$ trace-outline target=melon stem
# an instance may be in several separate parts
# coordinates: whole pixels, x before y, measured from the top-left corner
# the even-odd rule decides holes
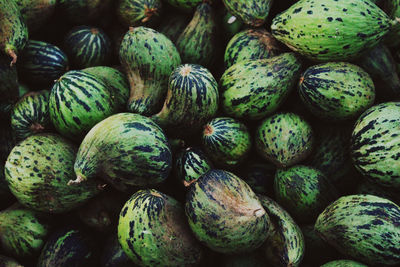
[[[71,185],[79,184],[83,182],[84,180],[85,182],[85,178],[81,175],[78,175],[76,179],[74,180],[70,180],[68,183],[69,187]]]
[[[16,65],[17,60],[17,56],[15,52],[12,48],[10,48],[7,50],[7,54],[12,58],[11,64],[10,62],[10,67],[12,67],[15,63]]]

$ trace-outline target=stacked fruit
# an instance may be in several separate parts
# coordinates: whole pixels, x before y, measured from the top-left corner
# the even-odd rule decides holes
[[[400,0],[301,0],[297,1],[241,0],[206,1],[200,0],[0,0],[0,200],[0,266],[61,266],[356,266],[400,266],[400,107],[400,52]]]

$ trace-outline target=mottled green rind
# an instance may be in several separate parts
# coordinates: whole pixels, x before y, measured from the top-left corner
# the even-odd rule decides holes
[[[265,21],[269,13],[269,11],[273,1],[271,0],[223,0],[224,5],[228,10],[230,12],[234,15],[241,18],[245,23],[254,26],[261,26]]]
[[[196,237],[205,245],[215,251],[223,253],[234,253],[247,252],[255,249],[261,246],[266,239],[271,235],[271,222],[260,202],[255,194],[245,182],[233,174],[229,172],[221,170],[211,170],[202,176],[198,181],[191,185],[186,197],[185,211],[191,228]]]
[[[278,42],[270,33],[263,29],[247,29],[238,33],[232,37],[227,45],[225,50],[224,59],[225,67],[228,68],[237,63],[241,61],[247,60],[251,60],[264,59],[271,58],[280,54],[283,52]]]
[[[166,0],[167,3],[183,11],[190,12],[194,10],[197,6],[203,2],[205,2],[202,0]]]
[[[3,210],[0,214],[0,241],[2,249],[7,255],[11,255],[20,258],[31,256],[40,251],[46,239],[51,227],[47,219],[38,213],[27,209],[20,208]]]
[[[286,169],[278,169],[275,176],[274,187],[275,195],[277,202],[281,205],[300,223],[313,223],[317,217],[324,208],[333,201],[337,199],[339,195],[336,189],[326,176],[318,170],[311,167],[299,165]]]
[[[180,54],[183,63],[189,63],[198,64],[209,68],[215,60],[216,53],[218,49],[217,34],[217,23],[214,10],[208,3],[203,3],[198,5],[192,19],[178,38],[176,42],[176,46]]]
[[[18,84],[17,71],[15,66],[10,67],[10,60],[7,55],[0,54],[0,96],[1,94],[0,103],[0,119],[9,118],[8,116],[13,104],[18,100],[18,96],[19,90]]]
[[[136,27],[129,30],[125,35],[122,41],[119,53],[120,62],[128,77],[130,88],[130,97],[128,103],[128,111],[145,115],[151,115],[160,111],[167,92],[168,80],[171,73],[181,62],[180,56],[174,44],[164,35],[152,29],[144,27]]]
[[[81,140],[88,131],[97,123],[115,113],[114,106],[114,101],[112,93],[105,83],[97,77],[91,74],[81,71],[69,71],[62,76],[54,85],[51,91],[49,103],[50,118],[58,132],[67,137],[77,140]]]
[[[11,115],[11,125],[17,139],[22,140],[34,134],[50,130],[52,125],[51,124],[49,110],[49,96],[50,92],[46,90],[36,92],[32,92],[24,95],[14,106]]]
[[[368,195],[350,195],[342,197],[331,204],[319,215],[315,225],[315,229],[322,238],[333,246],[340,252],[353,258],[371,265],[395,265],[400,263],[400,249],[398,245],[400,242],[400,207],[388,200],[376,196]]]
[[[368,73],[356,65],[344,62],[329,62],[309,67],[303,74],[299,86],[299,95],[305,105],[313,115],[329,120],[343,120],[356,118],[374,103],[375,97],[375,89],[374,84]]]
[[[277,167],[289,167],[305,159],[311,152],[314,142],[313,131],[309,123],[299,116],[293,113],[278,113],[263,120],[258,127],[255,137],[255,143],[256,149],[259,155],[275,164]]]
[[[70,210],[82,204],[99,192],[95,181],[87,181],[78,186],[67,186],[68,181],[74,178],[73,166],[76,154],[76,147],[64,139],[54,134],[38,134],[27,138],[15,146],[8,157],[5,167],[5,174],[7,182],[11,191],[21,204],[34,210],[50,213],[62,213]]]
[[[289,213],[285,210],[276,202],[270,198],[262,195],[258,195],[259,199],[275,227],[275,230],[265,243],[262,248],[265,254],[267,261],[274,266],[291,266],[295,267],[299,266],[303,258],[305,250],[305,244],[303,235],[301,230]]]
[[[16,54],[25,47],[28,40],[28,30],[23,17],[18,6],[14,0],[0,0],[0,51],[11,56],[9,51],[12,51]],[[16,61],[16,57],[14,60]]]
[[[286,98],[297,81],[300,74],[301,63],[294,53],[286,53],[270,59],[248,60],[239,62],[226,70],[220,80],[221,95],[222,97],[221,105],[222,109],[227,115],[235,118],[256,120],[264,117],[274,112],[282,103]]]
[[[400,136],[397,130],[400,124],[400,102],[387,102],[373,106],[362,114],[355,124],[351,139],[351,155],[354,165],[362,174],[380,185],[389,187],[400,188],[400,165],[399,161],[400,153]]]
[[[162,182],[166,179],[170,171],[172,163],[172,155],[166,137],[161,129],[150,119],[138,114],[128,113],[119,113],[108,118],[102,121],[92,128],[81,143],[77,156],[74,169],[77,176],[82,176],[82,178],[91,180],[98,175],[118,188],[123,189],[128,185],[135,185],[146,186]]]
[[[208,171],[212,169],[212,163],[201,149],[196,147],[190,147],[180,152],[176,155],[175,168],[176,174],[178,181],[183,182],[184,185],[187,186],[196,181],[204,174]]]
[[[133,262],[141,266],[193,266],[200,262],[202,255],[202,248],[191,232],[186,219],[183,206],[174,199],[156,190],[150,189],[137,191],[126,203],[122,209],[120,214],[118,226],[118,239],[124,251]]]
[[[42,84],[46,85],[53,84],[55,80],[62,76],[68,69],[68,59],[65,53],[61,49],[54,45],[41,41],[29,40],[26,46],[22,52],[19,59],[18,70],[22,80],[30,84]]]
[[[214,117],[218,110],[219,98],[218,84],[209,70],[199,65],[193,64],[185,64],[176,68],[171,74],[169,79],[167,95],[163,107],[160,112],[151,117],[152,119],[169,133],[175,136],[179,136],[190,135],[199,131],[204,124],[209,120]]]
[[[335,260],[321,265],[321,267],[367,267],[367,265],[357,262],[350,260]]]
[[[102,1],[96,0],[58,0],[57,3],[63,17],[76,25],[80,25],[94,21],[107,11],[107,9],[113,1],[111,0],[100,0]]]
[[[127,27],[131,26],[146,25],[152,25],[157,22],[160,16],[162,9],[162,4],[161,0],[122,0],[118,2],[117,15],[122,24]]]
[[[94,245],[93,241],[89,235],[81,230],[73,229],[63,229],[53,233],[49,238],[43,248],[38,260],[37,267],[59,266],[60,267],[75,266],[79,267],[92,266],[94,253]]]
[[[46,21],[52,16],[55,10],[56,6],[56,0],[15,0],[25,21],[30,32],[32,33],[38,30],[45,25]]]
[[[19,263],[14,259],[6,256],[0,255],[0,266],[7,267],[22,267],[24,266]]]
[[[392,23],[389,17],[378,7],[369,0],[323,0],[316,2],[313,0],[300,0],[294,4],[287,10],[279,14],[273,19],[271,27],[272,33],[274,37],[285,44],[294,51],[310,59],[320,61],[346,61],[359,56],[364,52],[376,46],[390,29]]]
[[[205,125],[202,134],[202,145],[207,156],[213,161],[215,165],[225,168],[231,168],[243,162],[247,158],[252,146],[252,141],[250,133],[246,125],[239,121],[228,117],[219,117],[213,119]]]
[[[120,71],[114,68],[106,66],[95,66],[97,67],[92,67],[81,70],[83,71],[92,74],[100,78],[111,90],[114,99],[115,111],[125,111],[126,107],[129,97],[130,90],[128,81],[126,76]]]
[[[86,26],[77,26],[70,30],[65,37],[63,45],[65,50],[72,65],[76,68],[81,69],[95,66],[106,65],[110,59],[112,53],[111,46],[111,42],[109,38],[103,30],[99,28]]]

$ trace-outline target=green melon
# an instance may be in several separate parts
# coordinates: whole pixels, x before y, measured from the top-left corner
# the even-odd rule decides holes
[[[117,11],[117,15],[122,24],[127,27],[131,26],[142,25],[152,25],[158,21],[161,10],[162,4],[161,0],[120,0],[118,6]]]
[[[355,261],[349,260],[335,260],[321,265],[321,267],[367,267],[367,265]]]
[[[245,23],[256,27],[260,26],[265,23],[267,17],[273,1],[271,0],[223,0],[225,7],[234,15],[241,18]]]

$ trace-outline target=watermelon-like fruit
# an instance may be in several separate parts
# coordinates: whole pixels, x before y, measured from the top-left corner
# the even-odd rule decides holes
[[[299,87],[299,94],[303,102],[313,115],[329,120],[343,120],[355,118],[373,104],[375,99],[375,89],[374,84],[368,73],[356,65],[345,62],[330,62],[309,67],[303,74],[300,80]]]
[[[202,176],[196,182],[191,185],[187,194],[185,208],[191,229],[197,238],[208,247],[215,251],[223,253],[232,253],[247,252],[255,249],[261,246],[266,239],[271,235],[271,223],[269,218],[256,195],[245,182],[235,175],[229,172],[221,170],[211,170]]]
[[[400,136],[397,130],[400,124],[400,102],[387,102],[373,106],[362,114],[355,124],[351,139],[351,154],[355,167],[365,176],[377,183],[387,187],[400,188],[400,167],[398,159],[400,155]]]
[[[154,23],[158,21],[161,10],[162,4],[161,0],[120,0],[118,6],[117,11],[117,15],[122,24],[127,27],[131,26],[142,25],[154,25]]]
[[[17,139],[20,140],[24,139],[34,134],[43,132],[48,131],[52,128],[49,111],[49,96],[50,92],[46,90],[42,90],[44,91],[32,92],[26,94],[17,102],[13,108],[11,116],[11,122],[13,130]]]
[[[256,27],[260,26],[265,23],[267,17],[273,1],[271,0],[223,0],[224,5],[228,10],[230,12],[234,15],[241,18],[245,23]]]
[[[319,216],[315,224],[315,228],[319,235],[327,242],[333,246],[340,252],[356,260],[361,261],[373,266],[395,265],[400,263],[400,229],[399,225],[400,219],[400,207],[394,203],[386,199],[371,195],[349,195],[340,198],[328,206]]]
[[[276,16],[273,20],[271,26],[273,36],[288,46],[289,48],[310,59],[320,61],[346,61],[357,57],[367,50],[372,48],[378,44],[389,30],[393,22],[390,19],[381,9],[369,0],[339,0],[335,1],[329,0],[323,0],[316,2],[313,0],[300,0],[293,4],[290,8]]]
[[[112,53],[111,48],[111,42],[109,38],[106,34],[102,29],[96,27],[82,26],[78,26],[71,29],[67,34],[64,41],[64,49],[67,54],[72,66],[80,69],[95,66],[106,65],[108,62]]]
[[[43,27],[50,17],[53,15],[56,8],[56,4],[57,0],[15,0],[26,23],[30,33],[32,33],[38,30]]]
[[[255,120],[260,119],[276,111],[289,94],[300,76],[301,61],[292,53],[285,53],[270,59],[248,60],[239,62],[227,69],[222,76],[220,80],[221,94],[222,99],[221,103],[222,109],[228,116],[241,119],[250,119]]]
[[[77,150],[75,146],[60,136],[53,134],[37,134],[29,137],[19,143],[13,148],[8,157],[5,167],[5,173],[7,182],[11,191],[21,204],[34,210],[49,213],[60,213],[68,211],[82,204],[99,192],[96,181],[91,180],[84,183],[80,186],[67,186],[68,181],[74,177],[73,166]]]
[[[153,189],[137,191],[126,203],[122,209],[120,214],[118,228],[118,239],[124,251],[133,262],[141,266],[193,266],[200,262],[202,255],[202,249],[199,242],[195,238],[188,225],[183,206],[173,198],[158,191]]]
[[[127,74],[130,85],[130,97],[128,103],[128,111],[145,115],[151,115],[160,111],[167,92],[168,80],[171,73],[181,62],[179,54],[173,43],[164,35],[150,28],[142,27],[131,28],[125,35],[122,41],[119,54],[121,64]]]
[[[14,0],[0,0],[0,27],[1,31],[0,40],[0,51],[6,54],[12,58],[11,65],[15,64],[17,61],[17,55],[25,46],[28,40],[28,30],[26,24],[18,6]]]
[[[77,140],[81,140],[84,136],[95,124],[116,112],[114,102],[113,92],[101,79],[91,74],[81,71],[69,71],[56,81],[51,90],[49,105],[50,117],[53,124],[59,133],[69,138]]]
[[[278,55],[283,51],[278,42],[269,32],[264,29],[247,29],[238,33],[232,37],[227,45],[225,50],[224,59],[225,67],[228,68],[237,63],[241,61],[248,60],[253,60],[271,58]]]
[[[70,183],[79,183],[85,180],[93,180],[97,175],[120,189],[125,189],[127,185],[146,186],[162,182],[166,179],[171,169],[172,161],[172,157],[166,136],[159,126],[155,124],[152,120],[139,114],[127,113],[119,113],[108,118],[102,121],[92,128],[81,143],[75,162],[75,172],[77,177],[76,181]]]
[[[226,168],[232,168],[243,162],[247,158],[252,146],[252,142],[250,133],[246,125],[241,122],[229,117],[219,117],[213,119],[204,126],[202,137],[202,145],[207,156],[218,166]]]
[[[301,117],[293,113],[278,113],[263,120],[258,127],[255,139],[255,143],[256,149],[259,155],[275,164],[277,167],[288,167],[297,163],[305,159],[311,152],[314,140],[313,131],[310,125]]]
[[[153,120],[171,134],[179,136],[188,135],[192,134],[200,130],[202,126],[216,114],[218,109],[219,99],[218,85],[215,79],[209,70],[199,65],[193,64],[184,64],[175,69],[171,74],[168,85],[167,97],[160,112],[152,116]]]
[[[18,69],[21,79],[27,83],[34,84],[42,84],[46,85],[53,84],[55,80],[62,76],[69,68],[67,56],[61,49],[54,45],[41,41],[29,40],[26,46],[20,56],[20,64],[18,64]]]
[[[298,222],[309,223],[314,222],[317,217],[324,208],[333,201],[337,199],[339,195],[336,189],[327,177],[320,171],[311,167],[299,165],[286,169],[278,169],[275,176],[274,185],[274,190],[277,202],[283,206]]]

